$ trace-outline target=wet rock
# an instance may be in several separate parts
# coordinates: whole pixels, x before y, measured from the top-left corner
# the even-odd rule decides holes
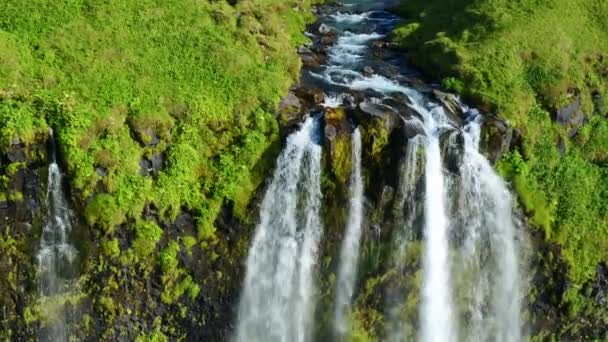
[[[327,35],[332,33],[332,29],[328,26],[325,24],[321,24],[318,28],[318,33],[322,35]]]
[[[322,37],[321,36],[320,42],[321,44],[326,46],[330,46],[335,44],[337,39],[336,35],[327,35]]]
[[[287,96],[283,98],[279,105],[278,111],[280,124],[283,126],[288,126],[292,125],[296,123],[300,120],[302,113],[302,104],[299,98],[295,94],[294,92],[289,92]]]
[[[298,88],[293,92],[299,99],[303,106],[307,108],[312,108],[324,102],[325,98],[325,95],[322,89],[318,88],[310,88]]]
[[[434,96],[442,105],[446,111],[446,113],[450,114],[453,119],[457,118],[461,119],[464,117],[464,113],[461,104],[459,100],[454,94],[446,93],[436,89],[433,89],[432,92]]]
[[[399,118],[399,114],[393,109],[387,106],[380,104],[376,104],[365,102],[363,102],[358,105],[357,115],[360,121],[368,121],[375,118],[380,119],[384,122],[386,128],[389,133],[393,131],[396,128],[400,121]]]
[[[416,118],[411,118],[413,119],[403,119],[403,131],[404,135],[407,139],[411,139],[419,135],[426,135],[424,126],[421,121]]]
[[[380,40],[375,40],[377,41],[373,41],[371,45],[373,49],[382,49],[386,47],[388,42]]]
[[[325,63],[327,58],[325,54],[313,51],[309,48],[301,45],[298,49],[298,53],[303,63],[304,67],[312,69],[317,69],[321,67]]]
[[[368,77],[374,74],[375,70],[371,67],[369,66],[365,66],[363,69],[363,74]]]

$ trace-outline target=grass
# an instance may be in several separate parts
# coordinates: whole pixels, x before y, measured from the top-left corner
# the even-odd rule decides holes
[[[234,203],[234,214],[247,221],[247,206],[271,164],[279,137],[274,111],[287,89],[298,77],[301,63],[295,48],[308,39],[302,33],[305,24],[313,18],[309,8],[315,0],[241,0],[232,5],[225,1],[177,0],[95,0],[89,1],[7,0],[0,3],[0,150],[3,155],[17,142],[27,147],[46,142],[49,126],[54,130],[74,199],[81,208],[95,242],[85,268],[89,294],[102,312],[125,312],[121,306],[132,300],[94,282],[100,279],[118,283],[115,288],[147,279],[113,277],[112,273],[141,269],[162,271],[163,301],[169,306],[185,295],[194,303],[205,280],[191,274],[180,262],[180,238],[163,230],[159,225],[168,224],[184,211],[194,216],[197,231],[184,233],[185,252],[190,255],[206,241],[216,240],[215,221],[224,203]],[[165,157],[159,174],[143,175],[140,162],[158,155]],[[142,215],[147,205],[158,213],[158,222],[151,222]]]
[[[585,286],[594,279],[598,263],[608,262],[608,213],[605,201],[608,191],[608,134],[608,101],[608,25],[605,19],[608,15],[608,2],[595,0],[510,1],[504,0],[465,1],[461,0],[403,1],[398,10],[410,21],[395,31],[394,38],[406,49],[413,62],[432,76],[442,80],[445,87],[460,94],[467,100],[485,110],[499,113],[522,132],[524,139],[523,149],[506,154],[498,165],[502,173],[511,180],[532,223],[545,233],[546,239],[561,246],[561,257],[568,267],[569,286],[563,301],[570,305],[572,315],[585,309],[579,304],[586,301]],[[552,120],[557,110],[572,103],[579,98],[588,122],[570,139],[572,127],[559,125]]]

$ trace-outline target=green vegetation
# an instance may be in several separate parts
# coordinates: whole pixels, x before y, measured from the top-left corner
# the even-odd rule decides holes
[[[587,310],[591,304],[585,288],[594,277],[599,263],[608,261],[608,208],[606,202],[608,194],[608,54],[608,26],[605,19],[608,15],[608,2],[596,0],[524,0],[516,1],[415,0],[403,2],[399,9],[410,21],[396,30],[394,38],[407,50],[413,62],[432,76],[443,80],[443,85],[484,110],[496,112],[507,119],[522,132],[524,140],[522,148],[505,155],[499,164],[499,169],[513,184],[532,222],[541,229],[548,241],[557,243],[561,248],[561,257],[568,267],[569,285],[563,299],[573,315]],[[587,119],[581,129],[576,122],[557,123],[554,116],[558,111],[572,104],[575,110],[577,103]]]
[[[84,242],[83,286],[94,307],[106,320],[101,337],[116,339],[121,328],[110,326],[116,317],[122,315],[144,316],[153,312],[142,308],[143,302],[170,306],[179,304],[182,313],[197,300],[202,289],[227,288],[220,271],[196,272],[184,263],[184,259],[211,255],[208,268],[228,246],[219,242],[215,222],[223,206],[229,206],[238,220],[249,222],[247,206],[273,162],[279,135],[274,111],[279,101],[299,75],[300,63],[295,47],[307,40],[302,33],[305,24],[313,18],[310,7],[316,0],[194,0],[92,1],[6,0],[0,5],[0,155],[6,155],[17,145],[28,153],[43,153],[50,126],[54,130],[63,168],[67,173],[76,209],[91,228]],[[24,197],[19,191],[9,191],[10,169],[18,170],[21,164],[0,165],[0,199],[14,202]],[[173,317],[163,317],[151,333],[142,326],[143,339],[161,340],[180,335],[179,329],[166,329],[160,325],[174,323]],[[183,213],[194,219],[194,227],[181,231],[171,224]],[[149,289],[159,282],[163,298],[147,298]],[[240,260],[228,260],[225,265],[239,264]],[[7,283],[2,289],[17,291]],[[224,253],[229,257],[242,257],[238,254]]]

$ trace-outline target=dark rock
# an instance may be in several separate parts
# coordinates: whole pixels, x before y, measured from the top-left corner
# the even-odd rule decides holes
[[[31,223],[27,222],[16,222],[15,225],[15,229],[14,233],[18,235],[27,236],[31,234],[32,232],[32,227]]]
[[[186,212],[182,212],[176,219],[173,223],[173,227],[179,231],[177,232],[184,233],[191,233],[194,231],[195,227],[195,223],[194,218],[190,214]]]
[[[337,37],[334,35],[326,35],[322,37],[321,36],[320,42],[322,45],[329,46],[333,45],[336,43]]]
[[[95,168],[96,174],[100,176],[101,177],[106,177],[107,175],[107,169],[104,167],[99,166]],[[141,163],[140,164],[141,166]]]
[[[165,158],[163,153],[159,152],[152,155],[150,159],[151,167],[153,175],[156,176],[159,174],[163,166]]]
[[[150,161],[149,161],[146,159],[141,159],[139,163],[140,167],[140,175],[144,176],[148,176],[151,174],[151,170],[152,170]]]
[[[373,75],[375,70],[371,67],[369,66],[365,66],[363,69],[363,73],[365,76],[369,76]]]
[[[380,104],[376,104],[365,102],[363,102],[358,105],[356,113],[358,113],[359,121],[368,121],[374,118],[379,118],[383,120],[386,128],[389,134],[396,128],[400,121],[398,113],[393,109],[387,106]]]
[[[581,99],[579,96],[575,101],[568,106],[557,111],[556,116],[556,121],[561,124],[565,126],[569,126],[580,127],[585,121],[586,117],[582,110],[582,104]]]
[[[14,144],[10,146],[6,152],[9,161],[14,163],[17,162],[26,162],[26,158],[27,158],[25,149],[22,145],[18,144]]]
[[[279,105],[278,111],[279,121],[282,126],[290,126],[296,124],[301,118],[302,112],[303,114],[302,104],[300,100],[293,92],[289,92],[287,96],[283,98]]]
[[[418,135],[426,135],[424,126],[422,122],[416,118],[412,118],[414,119],[403,119],[403,127],[404,135],[407,139],[411,139]]]
[[[599,305],[604,306],[608,305],[608,265],[604,264],[599,264],[596,271],[596,276],[591,287],[592,289],[592,296]]]
[[[386,41],[378,40],[377,41],[373,41],[371,45],[373,49],[381,49],[386,47],[387,46],[387,42]]]
[[[321,24],[318,29],[318,32],[323,35],[327,35],[332,33],[333,32],[331,28],[328,26],[324,24]]]
[[[311,108],[315,106],[324,102],[325,96],[324,92],[319,88],[298,88],[293,92],[299,99],[302,104],[307,108]]]
[[[461,104],[459,100],[455,95],[443,92],[433,88],[432,92],[434,96],[442,105],[446,111],[446,113],[453,119],[458,121],[455,122],[461,122],[464,115]]]
[[[326,125],[324,131],[324,136],[327,143],[328,141],[330,145],[331,145],[337,136],[337,131],[335,127],[331,125]]]
[[[160,139],[153,129],[149,128],[148,128],[142,133],[146,136],[143,138],[145,146],[151,147],[156,146],[160,141]]]
[[[505,152],[509,151],[513,143],[513,137],[514,131],[507,123],[496,117],[491,115],[485,115],[481,130],[482,128],[481,137],[481,151],[491,162],[495,164]]]

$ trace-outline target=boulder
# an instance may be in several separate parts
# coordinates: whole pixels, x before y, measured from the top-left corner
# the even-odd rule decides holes
[[[492,115],[485,115],[481,130],[481,138],[480,147],[481,151],[491,162],[495,164],[505,152],[509,151],[514,146],[514,131],[508,124],[497,117]]]
[[[363,69],[363,74],[368,77],[374,74],[375,70],[370,66],[365,66]]]
[[[570,127],[568,134],[571,139],[577,133],[579,128],[583,125],[587,118],[583,111],[581,98],[577,96],[577,99],[569,105],[557,111],[555,119],[557,122],[565,127]]]
[[[455,120],[456,122],[460,123],[464,117],[464,113],[460,101],[454,94],[446,93],[436,89],[432,89],[432,93],[435,99],[439,101],[451,119]]]
[[[279,105],[278,112],[280,124],[284,126],[289,126],[294,124],[299,121],[303,111],[302,108],[302,104],[299,98],[295,94],[294,92],[289,92],[287,96],[282,99]]]
[[[152,128],[148,128],[143,131],[143,134],[142,139],[145,146],[149,147],[153,147],[157,145],[160,141],[160,139],[156,133]]]
[[[331,28],[325,24],[321,24],[318,28],[318,33],[322,35],[328,35],[332,33],[333,32]]]
[[[164,153],[160,152],[154,154],[149,158],[150,162],[152,173],[154,176],[158,176],[163,167],[165,158]]]
[[[294,90],[294,94],[298,97],[303,106],[308,108],[312,108],[324,102],[325,98],[325,95],[322,89],[318,88],[311,88],[308,87],[304,88],[298,88]]]

